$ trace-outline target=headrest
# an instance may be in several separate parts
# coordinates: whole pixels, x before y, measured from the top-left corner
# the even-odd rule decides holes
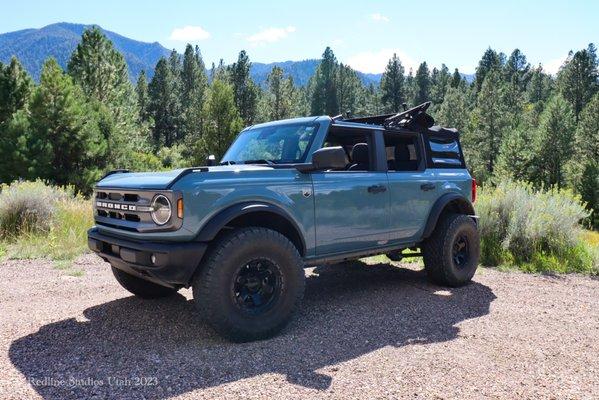
[[[365,143],[358,143],[353,146],[351,154],[353,163],[368,163],[369,161],[369,152],[368,145]]]

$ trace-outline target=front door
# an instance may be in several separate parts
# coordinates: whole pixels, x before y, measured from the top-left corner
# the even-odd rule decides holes
[[[389,192],[386,172],[380,171],[327,171],[312,173],[315,202],[316,256],[341,252],[348,252],[385,245],[389,239]]]

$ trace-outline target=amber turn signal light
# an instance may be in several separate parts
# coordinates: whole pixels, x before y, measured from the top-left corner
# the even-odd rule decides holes
[[[182,219],[183,217],[184,206],[182,197],[181,198],[177,200],[177,214],[178,218]]]

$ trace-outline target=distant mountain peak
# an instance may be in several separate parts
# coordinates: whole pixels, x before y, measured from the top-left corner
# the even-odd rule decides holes
[[[135,82],[141,71],[145,70],[148,77],[152,76],[156,64],[161,57],[168,57],[171,51],[164,47],[158,42],[144,42],[131,39],[114,32],[107,30],[96,24],[81,24],[66,22],[56,22],[38,29],[25,29],[8,33],[0,34],[0,62],[6,63],[10,62],[10,58],[14,55],[20,60],[26,70],[38,81],[40,76],[43,63],[49,57],[54,57],[65,70],[70,57],[80,40],[82,34],[86,29],[96,26],[114,43],[115,48],[122,53],[128,65],[131,82]],[[265,85],[267,77],[274,66],[282,68],[285,74],[292,77],[296,85],[304,86],[314,73],[320,60],[316,59],[308,59],[297,61],[288,60],[286,61],[267,63],[253,62],[250,74],[258,85]],[[381,74],[369,74],[358,72],[359,76],[365,84],[380,83]]]

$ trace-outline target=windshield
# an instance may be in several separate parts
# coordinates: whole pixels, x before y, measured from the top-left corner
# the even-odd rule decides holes
[[[311,143],[318,126],[317,124],[289,124],[285,125],[270,126],[250,129],[243,131],[231,146],[222,159],[221,164],[237,164],[262,163],[266,164],[295,163],[302,163],[304,162]]]

